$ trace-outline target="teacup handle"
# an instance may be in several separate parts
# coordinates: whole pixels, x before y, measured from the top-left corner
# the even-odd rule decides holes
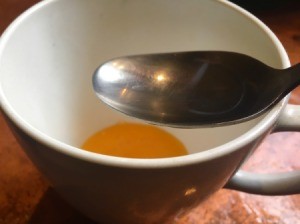
[[[300,171],[293,171],[281,173],[265,174],[260,174],[243,171],[240,170],[232,177],[226,185],[225,188],[242,191],[249,193],[265,195],[279,195],[300,194]],[[273,132],[286,131],[300,131],[300,106],[292,105],[288,104],[282,112],[280,116],[277,124]]]

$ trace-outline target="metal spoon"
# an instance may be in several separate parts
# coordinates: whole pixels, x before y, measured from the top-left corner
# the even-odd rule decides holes
[[[270,109],[300,83],[300,64],[283,70],[272,68],[253,58],[239,53],[216,51],[200,51],[198,52],[187,52],[141,55],[122,57],[111,60],[101,65],[96,71],[93,77],[93,87],[98,97],[105,103],[113,108],[126,114],[156,124],[186,128],[208,126],[222,126],[242,122],[254,118]]]

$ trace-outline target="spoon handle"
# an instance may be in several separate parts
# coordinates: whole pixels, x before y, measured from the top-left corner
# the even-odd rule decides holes
[[[295,88],[299,85],[300,85],[300,63],[297,64],[288,68],[284,70],[286,75],[289,76],[290,82],[290,86],[289,86],[290,88],[286,91],[289,92]]]

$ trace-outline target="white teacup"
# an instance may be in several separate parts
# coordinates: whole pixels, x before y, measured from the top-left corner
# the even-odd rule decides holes
[[[14,21],[1,37],[0,44],[0,102],[1,108],[13,132],[30,158],[66,201],[91,218],[104,223],[162,223],[198,204],[205,198],[225,185],[230,188],[258,194],[283,194],[300,193],[300,172],[266,175],[253,174],[237,171],[243,163],[268,133],[277,130],[300,130],[299,107],[287,105],[287,97],[266,114],[252,121],[227,127],[185,130],[166,128],[185,144],[191,155],[161,159],[131,159],[106,156],[85,151],[79,148],[86,138],[102,128],[124,120],[130,120],[99,102],[92,89],[91,80],[93,72],[100,63],[113,57],[132,54],[201,50],[227,50],[248,54],[274,67],[281,68],[290,66],[286,52],[274,34],[262,23],[249,13],[227,1],[199,0],[149,0],[145,1],[125,0],[50,0],[41,2],[27,11]]]

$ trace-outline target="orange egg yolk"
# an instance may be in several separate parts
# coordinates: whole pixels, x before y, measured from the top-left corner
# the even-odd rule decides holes
[[[131,123],[119,123],[101,130],[90,137],[86,141],[82,146],[82,148],[89,151],[107,155],[131,158],[157,158],[172,157],[186,155],[187,151],[184,145],[179,140],[169,133],[157,127],[143,124]]]

